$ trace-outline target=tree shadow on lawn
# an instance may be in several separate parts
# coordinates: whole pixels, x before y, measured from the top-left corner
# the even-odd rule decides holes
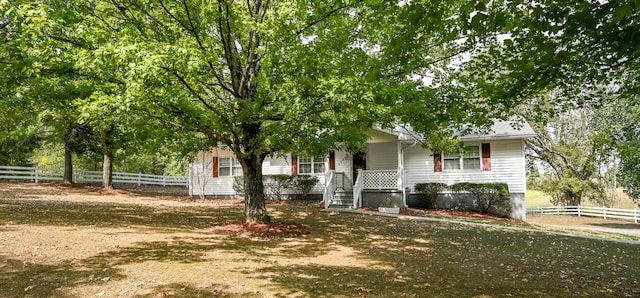
[[[172,262],[187,264],[216,261],[224,253],[236,267],[228,270],[246,277],[269,281],[268,292],[279,297],[298,296],[399,296],[403,295],[432,296],[514,295],[537,296],[595,295],[599,296],[640,295],[638,283],[640,279],[640,246],[541,234],[435,222],[425,222],[364,215],[322,212],[311,206],[269,206],[270,211],[276,220],[300,223],[310,228],[311,234],[296,238],[253,238],[207,229],[213,223],[238,222],[242,216],[242,207],[163,207],[157,208],[115,204],[79,203],[51,201],[25,202],[4,200],[0,221],[53,226],[91,225],[141,231],[194,233],[172,237],[164,241],[139,241],[130,246],[117,248],[77,261],[84,266],[77,268],[65,261],[53,265],[28,263],[7,258],[1,271],[10,273],[0,276],[0,290],[20,296],[66,296],[66,289],[103,282],[104,275],[116,280],[131,278],[127,273],[116,267],[153,261],[165,263]],[[209,295],[214,288],[201,289],[184,283],[166,283],[172,286],[157,286],[154,291],[180,286],[192,296]],[[228,293],[244,297],[253,293]]]
[[[0,290],[3,290],[1,297],[76,297],[68,291],[73,287],[90,285],[95,286],[103,286],[112,281],[122,279],[126,277],[113,268],[105,270],[98,268],[74,268],[70,265],[48,265],[25,263],[17,260],[7,259],[0,259],[3,265],[2,269],[3,273],[0,277]],[[234,297],[262,297],[261,292],[249,291],[242,293],[233,293],[228,291],[228,286],[220,284],[213,284],[204,288],[199,288],[192,285],[181,283],[171,283],[164,285],[158,285],[149,290],[148,294],[133,295],[132,297],[190,297],[209,297],[213,296]],[[104,297],[121,296],[113,293],[107,293]]]
[[[280,296],[294,295],[302,291],[311,296],[357,296],[364,290],[383,297],[410,295],[430,296],[520,295],[529,296],[540,296],[595,295],[599,296],[640,295],[640,290],[638,286],[640,246],[542,234],[520,231],[496,229],[444,223],[429,223],[361,215],[323,213],[318,216],[327,215],[323,220],[315,219],[314,232],[307,236],[325,240],[323,244],[315,246],[326,253],[341,247],[350,247],[355,254],[354,258],[363,263],[340,266],[323,265],[313,266],[297,264],[264,268],[264,272],[272,273],[272,281],[288,290]]]
[[[241,220],[242,212],[241,206],[179,207],[153,207],[124,204],[85,202],[74,202],[47,200],[30,201],[20,200],[6,200],[0,200],[3,210],[0,214],[0,222],[9,222],[16,224],[71,226],[127,227],[134,226],[142,226],[150,229],[170,231],[199,229],[210,226],[212,222],[236,222]]]
[[[190,285],[182,283],[171,283],[169,284],[156,286],[149,294],[138,295],[132,296],[136,298],[145,298],[158,297],[160,292],[163,297],[210,297],[214,296],[229,297],[262,297],[259,292],[233,293],[228,292],[228,286],[219,284],[213,284],[205,288],[200,288]]]
[[[98,266],[89,268],[85,267],[74,267],[72,263],[50,264],[38,264],[12,259],[0,258],[0,270],[3,272],[0,275],[0,288],[2,297],[73,297],[66,291],[70,288],[80,285],[97,285],[104,284],[109,279],[120,279],[124,277],[118,270],[107,266]]]

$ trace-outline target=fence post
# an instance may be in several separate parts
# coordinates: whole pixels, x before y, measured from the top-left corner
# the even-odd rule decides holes
[[[581,215],[581,207],[583,206],[579,205],[577,207],[577,211],[579,218]]]
[[[556,208],[556,214],[559,215],[560,215],[560,204],[558,204]]]
[[[35,183],[38,183],[39,178],[38,173],[38,168],[39,167],[35,166]]]
[[[141,175],[142,175],[140,171],[138,174],[138,178],[137,185],[140,186],[141,184]]]
[[[634,208],[634,222],[637,223],[638,223],[638,212],[637,208]]]
[[[163,173],[163,187],[166,187],[166,175],[167,174]]]
[[[608,219],[606,217],[606,206],[603,206],[603,216],[604,220]]]

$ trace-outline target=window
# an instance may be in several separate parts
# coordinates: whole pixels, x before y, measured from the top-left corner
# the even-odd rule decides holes
[[[237,158],[233,157],[228,157],[226,158],[219,158],[219,176],[240,176],[244,173],[242,173],[242,168]]]
[[[481,161],[481,157],[480,146],[466,146],[462,152],[458,153],[448,153],[444,154],[443,159],[443,165],[445,170],[480,170],[482,162]]]
[[[298,174],[321,174],[325,172],[325,157],[298,157]]]

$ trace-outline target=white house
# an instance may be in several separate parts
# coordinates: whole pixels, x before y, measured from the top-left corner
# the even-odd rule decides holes
[[[461,182],[486,183],[506,183],[509,187],[512,206],[512,217],[525,220],[526,210],[524,199],[526,187],[524,140],[536,135],[533,129],[525,122],[518,130],[506,122],[495,122],[490,133],[482,135],[469,135],[461,137],[466,149],[464,155],[452,153],[434,153],[422,147],[420,136],[408,129],[397,126],[392,130],[375,128],[370,131],[370,137],[365,151],[354,153],[343,151],[335,151],[323,157],[308,157],[289,155],[282,157],[266,158],[263,164],[263,174],[310,174],[319,178],[319,182],[314,191],[319,197],[321,193],[326,207],[407,207],[415,197],[415,184],[427,182],[440,182],[450,185]],[[195,196],[232,197],[237,195],[233,189],[233,177],[242,175],[241,167],[230,150],[218,148],[210,152],[199,152],[189,171],[190,181],[189,192]]]

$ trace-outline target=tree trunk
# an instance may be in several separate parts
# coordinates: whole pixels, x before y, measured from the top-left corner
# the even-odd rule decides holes
[[[112,148],[111,135],[113,132],[113,128],[111,125],[107,130],[103,131],[102,138],[103,153],[104,157],[103,166],[103,188],[108,189],[113,189],[112,178],[113,151]]]
[[[63,182],[65,183],[69,183],[69,184],[73,183],[73,173],[72,156],[73,152],[72,147],[72,142],[73,126],[69,125],[67,128],[66,134],[63,139],[64,141],[64,159]]]
[[[63,178],[63,182],[66,183],[72,184],[73,182],[73,172],[72,155],[72,151],[69,145],[65,144],[64,157],[64,165]]]
[[[113,189],[112,178],[112,169],[113,155],[109,152],[104,154],[103,171],[103,188],[108,189]]]
[[[250,223],[270,223],[270,218],[266,209],[264,190],[262,175],[262,165],[264,158],[261,156],[251,155],[249,156],[245,156],[241,162],[243,165],[245,202],[245,222]]]

